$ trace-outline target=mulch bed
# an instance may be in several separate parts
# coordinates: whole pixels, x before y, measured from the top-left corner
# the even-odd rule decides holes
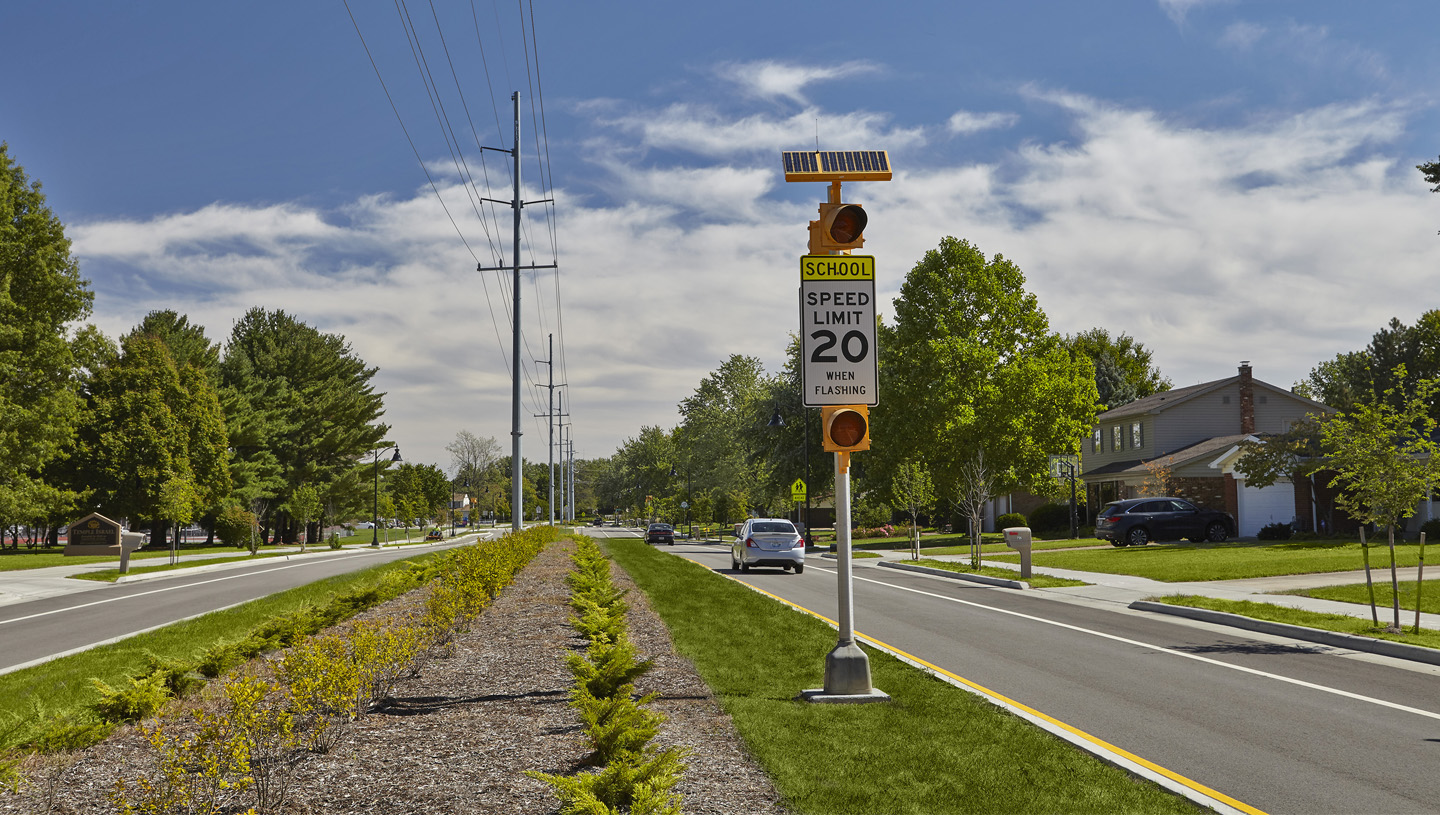
[[[386,705],[357,722],[340,746],[329,754],[308,756],[296,770],[285,812],[318,814],[556,813],[559,805],[549,786],[522,774],[527,769],[559,774],[582,772],[587,752],[577,715],[566,703],[572,679],[563,655],[585,645],[568,624],[566,575],[573,544],[547,546],[459,640],[453,655],[428,663],[417,677],[403,680]],[[747,753],[727,717],[689,661],[675,654],[666,628],[622,569],[612,566],[618,587],[630,589],[630,636],[642,655],[656,664],[637,684],[640,693],[659,692],[654,707],[670,717],[656,741],[689,749],[683,781],[677,786],[687,813],[786,813],[770,780]],[[136,728],[128,727],[38,776],[36,783],[17,794],[0,795],[0,812],[114,813],[110,795],[119,779],[137,779],[154,768],[153,754]],[[424,589],[364,613],[363,618],[399,616],[424,605]]]

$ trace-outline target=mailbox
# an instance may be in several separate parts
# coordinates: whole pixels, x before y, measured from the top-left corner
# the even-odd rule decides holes
[[[1011,527],[1003,529],[1006,545],[1010,548],[1017,550],[1020,554],[1021,578],[1028,579],[1032,576],[1031,561],[1031,548],[1032,540],[1031,529],[1027,527]]]
[[[1031,550],[1032,537],[1030,528],[1026,527],[1011,527],[1003,530],[1005,537],[1005,541],[1007,546],[1018,551],[1027,552]]]

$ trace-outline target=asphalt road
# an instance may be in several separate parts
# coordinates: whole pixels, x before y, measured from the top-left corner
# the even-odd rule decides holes
[[[0,606],[0,673],[103,644],[181,620],[242,603],[322,579],[426,553],[443,547],[392,546],[379,549],[348,549],[339,554],[277,558],[228,566],[222,571],[180,571],[161,578],[121,584],[91,584],[96,587],[74,593]]]
[[[1242,635],[1222,627],[1047,598],[1042,593],[1000,589],[857,564],[854,588],[856,630],[1253,807],[1272,813],[1440,813],[1440,669],[1276,638]],[[812,555],[802,576],[764,568],[731,573],[728,546],[682,543],[663,548],[833,619],[837,617],[835,562]],[[814,654],[819,686],[825,654]]]

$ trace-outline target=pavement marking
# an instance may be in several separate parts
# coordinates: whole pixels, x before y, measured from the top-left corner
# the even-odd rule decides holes
[[[853,577],[855,579],[925,596],[978,608],[1148,649],[1298,686],[1440,721],[1440,713],[1425,710],[1306,681],[1226,662],[1157,645],[1018,612],[893,584],[863,577]],[[834,569],[820,569],[834,574]]]
[[[177,586],[166,587],[120,597],[114,597],[92,602],[0,621],[0,625],[19,622],[56,614],[79,610],[118,601],[138,598],[169,591],[191,588],[246,577],[250,577],[288,569],[311,565],[322,562],[331,562],[365,556],[371,553],[367,552],[333,557],[323,561],[318,560],[299,562],[276,568],[238,574]]]
[[[1181,790],[1172,790],[1204,805],[1248,815],[1267,815],[1263,811],[1152,762],[1037,710],[917,657],[857,630],[855,636],[901,659],[986,698],[1001,707],[1015,712],[1040,726],[1073,743],[1095,753],[1101,758],[1169,787],[1168,781],[1181,786]],[[838,629],[837,621],[730,575],[721,575],[803,613],[811,615]],[[717,574],[718,570],[691,558],[684,558]]]

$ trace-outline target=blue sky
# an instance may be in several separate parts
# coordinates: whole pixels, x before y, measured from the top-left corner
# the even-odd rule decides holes
[[[461,428],[509,443],[507,280],[473,271],[508,256],[509,210],[470,202],[461,174],[478,180],[468,195],[509,199],[509,175],[501,156],[476,147],[510,147],[510,92],[522,91],[525,199],[556,198],[555,207],[529,206],[524,260],[561,266],[526,278],[523,322],[530,383],[545,379],[546,334],[554,333],[579,456],[605,456],[643,424],[673,425],[676,404],[729,353],[753,354],[776,368],[795,321],[795,265],[823,185],[782,182],[782,149],[889,149],[895,180],[846,186],[871,215],[866,250],[876,255],[883,301],[925,251],[950,234],[1017,261],[1057,332],[1103,327],[1139,338],[1177,386],[1227,376],[1248,359],[1261,379],[1287,387],[1334,353],[1360,348],[1391,316],[1410,322],[1431,306],[1440,253],[1440,196],[1431,196],[1413,165],[1440,155],[1440,57],[1423,3],[1142,1],[971,3],[511,3],[439,1],[404,5],[465,163],[451,157],[394,2],[339,3],[6,3],[2,10],[0,140],[45,190],[97,295],[93,321],[114,337],[157,307],[185,311],[219,341],[249,305],[285,309],[348,340],[379,372],[393,434],[410,460],[449,464],[443,446]],[[544,458],[543,422],[526,425],[526,458]],[[543,90],[543,164],[536,160],[536,81]],[[525,415],[544,411],[544,393],[527,383]],[[400,115],[398,120],[361,43],[362,34]]]

